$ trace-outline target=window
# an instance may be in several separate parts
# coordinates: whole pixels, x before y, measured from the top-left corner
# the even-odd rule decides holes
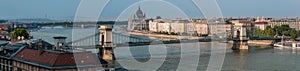
[[[31,66],[31,71],[34,71],[34,66]]]
[[[80,68],[80,71],[89,71],[89,69],[87,68]]]
[[[8,64],[11,65],[11,63],[12,62],[8,61]]]
[[[17,68],[17,71],[22,71],[22,69],[21,68]]]

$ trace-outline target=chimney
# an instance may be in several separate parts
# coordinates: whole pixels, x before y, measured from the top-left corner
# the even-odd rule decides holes
[[[67,49],[67,45],[66,40],[67,37],[64,37],[60,36],[58,37],[53,37],[55,41],[55,45],[54,50],[56,50]]]
[[[43,47],[43,43],[42,39],[39,39],[36,44],[37,45],[36,49],[38,50],[40,55],[43,53],[45,48]]]

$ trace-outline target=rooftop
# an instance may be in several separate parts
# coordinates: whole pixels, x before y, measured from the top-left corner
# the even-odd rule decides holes
[[[99,66],[102,62],[99,61],[103,61],[98,59],[97,55],[89,52],[83,52],[73,53],[69,52],[69,53],[47,51],[42,51],[31,49],[25,49],[23,50],[15,56],[15,59],[19,61],[31,64],[48,68],[56,67],[73,66],[73,67],[82,65],[87,66],[85,65],[92,66]]]
[[[255,24],[268,24],[268,22],[255,22]]]

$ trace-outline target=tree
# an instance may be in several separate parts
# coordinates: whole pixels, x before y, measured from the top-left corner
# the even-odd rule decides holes
[[[257,33],[252,35],[254,35],[253,37],[257,37],[261,38],[261,36],[260,35],[265,35],[265,36],[270,37],[277,35],[280,36],[284,36],[282,35],[286,36],[290,36],[292,40],[293,39],[296,39],[300,34],[299,32],[300,32],[300,31],[295,30],[295,29],[290,28],[290,26],[288,25],[280,25],[282,26],[275,25],[273,29],[271,26],[267,26],[265,30],[256,29],[254,32]],[[255,34],[261,34],[259,35],[257,35]]]
[[[255,29],[254,32],[256,33],[253,33],[253,37],[256,38],[262,37],[259,35],[264,35],[264,31],[260,29]]]
[[[291,39],[296,39],[299,35],[299,34],[295,29],[291,29],[293,30],[290,30],[289,34],[291,37]]]
[[[290,34],[289,31],[284,31],[283,30],[282,35],[286,36]]]
[[[19,28],[15,29],[12,33],[12,38],[17,39],[19,37],[24,37],[24,39],[29,39],[29,33],[23,28]]]
[[[204,38],[208,37],[208,34],[202,34],[201,36],[206,37]]]
[[[177,33],[172,32],[169,34],[173,35],[177,35]]]
[[[271,28],[271,26],[267,26],[265,30],[264,31],[264,35],[269,36],[267,37],[271,37],[275,36],[276,33],[274,29]]]
[[[271,37],[275,36],[276,33],[275,32],[273,29],[265,29],[264,31],[264,35],[267,35],[265,36]]]

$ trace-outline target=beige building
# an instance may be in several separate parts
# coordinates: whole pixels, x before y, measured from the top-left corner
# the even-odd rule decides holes
[[[196,31],[196,25],[195,23],[191,23],[187,20],[173,20],[163,19],[165,20],[160,19],[158,20],[149,21],[149,31],[154,32],[167,32],[171,33],[174,32],[172,33],[186,34],[184,33],[189,34],[194,34]]]
[[[209,23],[208,26],[209,31],[209,35],[215,35],[226,36],[228,34],[230,34],[228,33],[232,30],[229,28],[228,29],[228,25],[229,25],[231,24],[223,23]]]
[[[172,33],[170,32],[177,33],[178,33],[182,35],[188,34],[189,35],[199,35],[197,36],[205,35],[209,35],[226,34],[231,31],[231,24],[228,24],[224,22],[220,23],[216,22],[212,23],[205,23],[202,21],[199,22],[203,22],[203,23],[191,22],[188,20],[164,20],[161,19],[157,20],[149,21],[149,30],[152,32],[167,32]]]
[[[292,28],[295,28],[296,30],[300,30],[300,22],[298,18],[290,18],[276,19],[272,18],[274,19],[269,19],[267,20],[263,17],[259,18],[259,16],[255,22],[257,22],[255,24],[256,26],[254,27],[259,27],[261,29],[267,28],[265,27],[268,26],[274,27],[276,25],[288,25]]]
[[[158,23],[158,29],[157,27],[159,33],[160,32],[170,32],[171,30],[171,26],[170,28],[171,24],[169,23]]]
[[[172,27],[171,32],[177,33],[180,33],[185,32],[184,24],[182,23],[171,23],[171,29]]]
[[[273,20],[270,22],[268,23],[272,26],[270,27],[274,27],[276,25],[282,25],[286,24],[290,26],[291,28],[295,28],[296,30],[300,30],[300,21],[296,20]]]
[[[161,23],[157,21],[149,21],[149,31],[152,32],[158,32],[158,23]]]
[[[208,32],[209,28],[208,30],[208,24],[201,23],[197,23],[196,25],[196,29],[198,36],[204,35],[208,35],[209,33]]]
[[[255,25],[254,28],[257,29],[265,30],[266,27],[269,26],[268,22],[255,22],[254,25]]]

